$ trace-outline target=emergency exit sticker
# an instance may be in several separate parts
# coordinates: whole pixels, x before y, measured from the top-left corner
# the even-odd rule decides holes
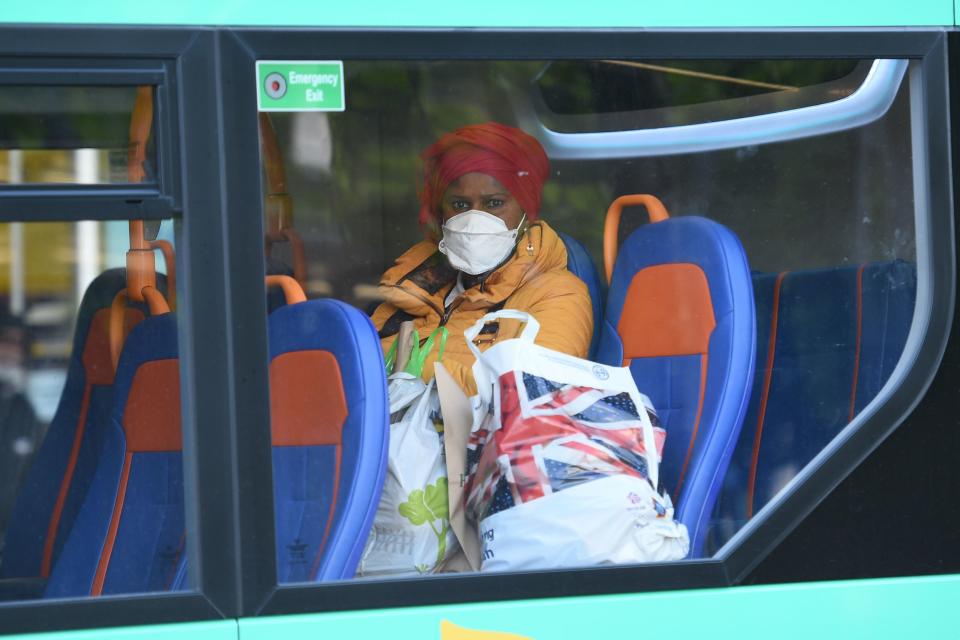
[[[343,65],[342,61],[256,61],[257,77],[258,106],[260,111],[345,111],[345,99]]]

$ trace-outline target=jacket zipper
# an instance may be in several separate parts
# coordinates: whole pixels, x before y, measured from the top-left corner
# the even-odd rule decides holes
[[[450,306],[441,316],[441,320],[439,326],[444,326],[449,320],[455,310],[459,307],[463,300],[462,294],[459,296],[452,302]]]

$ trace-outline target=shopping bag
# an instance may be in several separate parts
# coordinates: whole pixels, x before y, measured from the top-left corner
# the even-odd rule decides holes
[[[472,417],[470,400],[456,381],[441,363],[435,363],[435,379],[444,421],[444,437],[445,459],[448,478],[448,503],[450,507],[450,525],[457,539],[460,552],[449,556],[443,566],[439,568],[439,572],[455,572],[480,571],[480,545],[476,528],[467,519],[462,500],[463,488],[467,478],[467,442],[471,431]]]
[[[628,369],[603,365],[564,354],[533,344],[540,325],[532,315],[513,310],[504,310],[486,315],[464,334],[477,359],[472,371],[479,391],[472,401],[472,422],[467,454],[468,477],[463,495],[466,514],[476,524],[481,542],[481,570],[518,570],[660,561],[680,559],[690,551],[686,527],[673,519],[674,511],[668,494],[658,490],[659,463],[666,435],[648,398],[639,392]],[[520,337],[498,343],[483,353],[472,343],[486,323],[502,318],[510,318],[526,323]]]
[[[434,382],[424,383],[419,376],[423,363],[439,335],[438,357],[442,357],[446,329],[436,331],[421,345],[415,331],[413,342],[414,348],[405,370],[388,376],[389,409],[391,418],[387,474],[371,532],[358,568],[358,576],[429,573],[457,548],[455,535],[450,531],[449,519],[447,478],[443,452],[443,425],[438,396]]]

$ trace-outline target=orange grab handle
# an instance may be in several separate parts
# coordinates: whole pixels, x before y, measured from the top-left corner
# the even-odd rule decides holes
[[[129,183],[141,183],[145,177],[144,164],[146,157],[146,148],[151,132],[154,110],[153,87],[148,85],[138,87],[132,112],[129,133],[127,174]],[[153,251],[144,236],[144,224],[142,220],[129,220],[129,249],[126,255],[126,264],[127,268],[125,298],[143,302],[142,290],[149,286],[155,286],[156,282]],[[111,314],[111,322],[118,322],[117,345],[111,344],[111,349],[122,346],[123,336],[123,304],[121,304],[116,319]],[[111,355],[119,358],[119,350]],[[115,298],[114,303],[119,304]]]
[[[267,222],[269,232],[276,232],[284,228],[292,226],[292,201],[287,192],[287,184],[285,166],[275,130],[268,114],[262,111],[259,115],[261,147],[266,176],[268,194],[266,200],[268,218]]]
[[[154,240],[149,243],[150,247],[155,250],[159,250],[163,254],[167,273],[167,287],[169,304],[171,309],[176,309],[176,276],[175,257],[172,244],[166,240]]]
[[[129,299],[125,288],[116,294],[111,304],[109,323],[109,343],[111,359],[114,371],[116,371],[125,338],[126,307]],[[146,300],[151,315],[156,316],[171,312],[166,299],[160,291],[152,286],[144,286],[141,292],[142,297]]]
[[[627,206],[643,205],[646,209],[651,223],[659,222],[669,218],[669,213],[661,201],[653,195],[645,194],[632,194],[619,197],[612,202],[606,214],[604,227],[603,250],[605,271],[608,285],[612,278],[613,267],[618,253],[618,239],[619,225],[623,208]]]
[[[291,246],[293,262],[294,277],[302,288],[306,289],[306,275],[307,271],[305,250],[303,240],[293,228],[281,229],[281,232]]]
[[[290,242],[293,261],[293,278],[299,283],[302,288],[306,289],[306,281],[307,267],[305,250],[303,241],[294,228],[285,228],[274,232],[268,232],[266,236],[265,245],[265,253],[267,256],[271,255],[273,243],[278,242],[285,241]]]
[[[150,313],[153,316],[163,315],[172,311],[166,299],[160,291],[156,288],[151,286],[143,287],[142,294],[147,302]]]
[[[294,304],[306,301],[306,297],[303,290],[297,281],[289,276],[281,275],[272,275],[265,278],[267,287],[272,287],[276,286],[282,289],[286,300],[288,304]]]
[[[117,293],[112,301],[109,322],[109,341],[111,360],[113,366],[113,370],[116,371],[124,339],[125,312],[127,301],[127,297],[126,290],[122,290]]]
[[[153,86],[146,85],[138,87],[133,109],[129,131],[128,164],[128,181],[132,183],[142,182],[145,175],[143,164],[146,158],[146,147],[151,131],[153,116]]]

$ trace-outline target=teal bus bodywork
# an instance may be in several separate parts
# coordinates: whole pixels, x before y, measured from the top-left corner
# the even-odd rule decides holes
[[[955,606],[960,596],[960,576],[927,577],[797,584],[517,601],[279,616],[214,622],[190,623],[7,636],[11,639],[118,640],[162,639],[179,640],[311,640],[342,638],[397,640],[441,640],[440,625],[444,619],[466,629],[505,632],[540,640],[583,640],[587,638],[639,638],[703,637],[748,640],[776,637],[781,640],[840,637],[850,640],[857,638],[951,637],[960,627],[960,610]]]
[[[90,640],[96,639],[257,640],[280,637],[289,640],[340,638],[384,638],[390,640],[439,639],[442,619],[469,629],[512,633],[540,640],[652,637],[766,638],[772,636],[784,639],[946,637],[960,630],[960,575],[956,575],[657,592],[324,613],[18,635],[7,638]],[[52,0],[37,2],[9,2],[0,7],[0,24],[255,26],[301,28],[427,28],[582,29],[599,28],[704,29],[851,28],[889,27],[951,28],[957,25],[960,0],[915,0],[909,3],[886,0],[814,0],[786,3],[734,0],[689,0],[674,3],[627,0],[594,1],[586,12],[583,4],[541,0],[486,0],[473,6],[441,0],[402,3],[390,0],[335,3],[283,0],[277,2],[169,0],[152,3],[132,3],[127,0],[100,0],[94,4]]]
[[[661,28],[766,28],[789,27],[908,27],[955,26],[957,5],[950,0],[917,0],[911,3],[888,0],[809,0],[805,2],[759,2],[755,0],[660,2],[628,0],[611,0],[591,3],[586,11],[583,4],[541,0],[516,1],[490,0],[472,5],[434,0],[399,2],[388,0],[368,0],[360,2],[335,2],[227,0],[212,3],[183,0],[149,3],[132,3],[121,0],[101,0],[93,4],[51,0],[45,2],[7,3],[0,9],[0,23],[201,25],[313,27],[394,27],[590,28],[621,27]]]

